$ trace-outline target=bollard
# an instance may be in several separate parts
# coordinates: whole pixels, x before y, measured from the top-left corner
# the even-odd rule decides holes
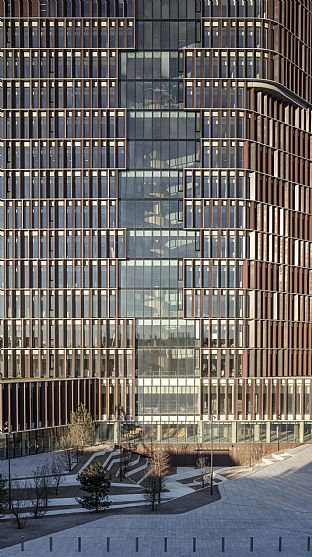
[[[225,539],[226,538],[222,537],[221,544],[221,551],[224,552],[225,550]]]
[[[280,553],[282,550],[282,537],[279,537],[279,541],[278,550]]]
[[[164,540],[164,552],[167,552],[167,537],[165,537]]]
[[[107,552],[110,552],[110,537],[107,537]]]
[[[78,537],[78,552],[81,552],[81,545],[82,547],[81,541],[81,537]]]
[[[24,540],[22,536],[21,541],[21,551],[24,551]]]
[[[252,537],[250,537],[250,552],[253,552],[254,546],[254,538]]]
[[[51,537],[49,537],[49,549],[51,553],[53,550],[53,538]]]
[[[140,538],[136,537],[135,547],[135,551],[138,552],[139,548],[139,539]]]
[[[193,537],[193,552],[196,552],[196,537]]]
[[[311,540],[310,535],[307,539],[307,551],[311,551]]]

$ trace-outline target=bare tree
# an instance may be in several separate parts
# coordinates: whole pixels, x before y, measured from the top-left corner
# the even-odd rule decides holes
[[[247,443],[239,445],[237,453],[237,461],[239,465],[249,465],[250,467],[260,461],[263,455],[262,444]]]
[[[32,499],[31,512],[35,519],[45,515],[48,505],[50,492],[52,483],[51,480],[49,466],[45,464],[39,464],[32,472]]]
[[[44,465],[43,465],[41,470],[42,474],[42,487],[44,495],[46,507],[48,507],[49,502],[49,498],[51,495],[53,484],[53,482],[50,471],[50,468],[48,464]]]
[[[61,456],[61,458],[64,464],[66,470],[70,473],[76,463],[76,452],[73,448],[71,441],[70,436],[68,432],[67,432],[59,439],[58,444],[58,448],[62,451]]]
[[[0,476],[0,516],[2,516],[7,513],[8,503],[8,481],[1,473]]]
[[[201,457],[197,459],[196,464],[200,472],[201,483],[201,487],[204,488],[205,487],[208,461],[206,458],[202,457]]]
[[[159,488],[159,480],[156,476],[151,473],[146,478],[143,483],[144,494],[147,500],[150,502],[151,506],[151,510],[154,511],[155,509],[155,504],[157,500]]]
[[[121,463],[120,464],[122,467],[122,473],[123,477],[126,475],[129,469],[129,465],[131,461],[132,456],[132,452],[128,449],[130,448],[126,448],[123,453],[123,458]]]
[[[59,488],[62,484],[64,480],[63,473],[64,469],[64,465],[63,460],[60,454],[59,455],[55,455],[55,456],[50,464],[49,471],[50,469],[51,480],[51,484],[53,485],[55,492],[55,494],[57,497]]]
[[[14,515],[18,529],[24,528],[27,520],[27,511],[29,507],[29,499],[30,493],[29,486],[27,482],[22,483],[17,481],[12,483],[12,489],[13,497],[11,503],[11,513]]]
[[[149,462],[149,468],[151,476],[155,477],[158,485],[157,496],[159,505],[161,502],[161,494],[164,490],[165,486],[165,478],[168,473],[170,469],[170,457],[168,451],[159,447],[158,449],[154,449]]]

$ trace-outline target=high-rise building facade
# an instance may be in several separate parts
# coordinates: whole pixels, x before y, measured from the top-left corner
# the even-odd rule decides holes
[[[312,1],[245,0],[0,0],[0,406],[0,430],[11,435],[0,436],[1,454],[25,454],[53,447],[53,439],[81,401],[90,409],[98,422],[100,437],[113,436],[118,419],[131,422],[142,439],[175,444],[210,443],[212,430],[214,443],[227,444],[246,441],[291,443],[311,440],[312,310],[312,202],[311,187]]]

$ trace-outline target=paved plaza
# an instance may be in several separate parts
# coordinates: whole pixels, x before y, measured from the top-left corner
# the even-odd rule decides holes
[[[56,557],[75,557],[79,555],[97,557],[108,555],[116,557],[130,557],[134,556],[155,557],[166,555],[173,557],[181,557],[195,555],[202,557],[218,557],[224,555],[231,557],[244,557],[251,554],[249,537],[253,537],[253,556],[258,557],[268,557],[278,555],[286,557],[296,557],[307,556],[308,538],[312,533],[312,445],[291,450],[292,458],[260,468],[248,476],[222,482],[219,486],[221,496],[221,500],[186,513],[177,515],[161,515],[161,509],[151,515],[138,515],[108,516],[95,521],[53,534],[51,552],[49,536],[25,542],[23,555],[43,557],[52,554]],[[0,551],[1,557],[12,557],[21,554],[21,544]],[[81,551],[78,552],[78,537],[81,537]],[[281,537],[281,551],[279,551],[279,537]],[[224,547],[222,552],[222,537],[224,537]]]

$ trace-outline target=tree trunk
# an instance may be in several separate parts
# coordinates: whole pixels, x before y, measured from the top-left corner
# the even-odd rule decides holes
[[[160,476],[158,479],[158,504],[162,503],[161,502],[161,498],[162,484],[162,479]]]

